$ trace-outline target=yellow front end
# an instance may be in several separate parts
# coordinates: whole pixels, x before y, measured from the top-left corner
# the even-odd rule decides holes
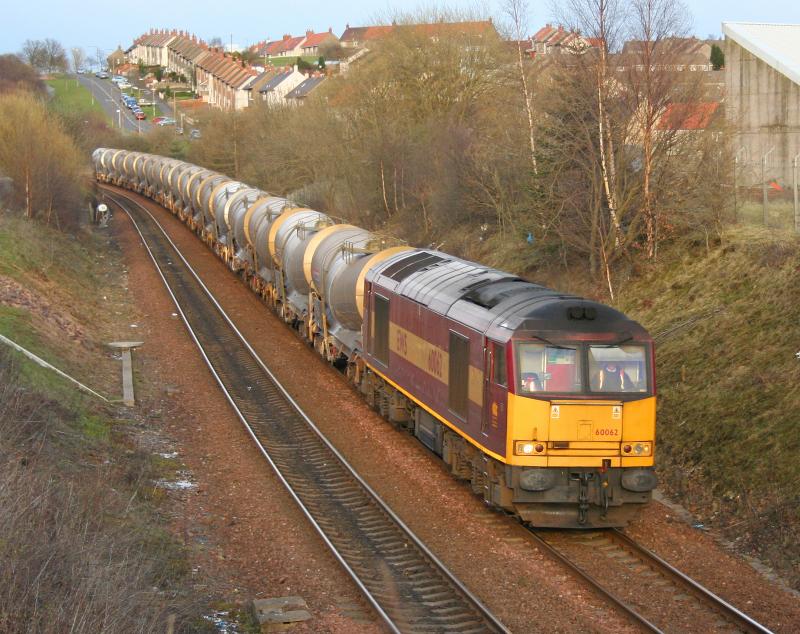
[[[506,454],[508,465],[528,467],[653,467],[654,455],[656,404],[655,396],[626,402],[616,400],[581,400],[557,399],[547,400],[508,394],[508,428]]]

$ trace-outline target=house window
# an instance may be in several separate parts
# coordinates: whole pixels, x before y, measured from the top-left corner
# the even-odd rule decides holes
[[[449,398],[448,403],[449,409],[461,419],[466,419],[467,415],[468,401],[469,361],[469,339],[455,332],[450,331],[449,340]]]

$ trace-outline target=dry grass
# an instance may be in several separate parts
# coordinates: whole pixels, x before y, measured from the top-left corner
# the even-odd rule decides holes
[[[800,240],[795,235],[750,227],[728,231],[717,244],[698,244],[670,255],[647,276],[626,289],[622,308],[648,328],[657,340],[657,362],[659,389],[659,466],[664,486],[705,520],[726,530],[731,539],[785,571],[800,586],[800,435],[800,363],[794,355],[800,348],[800,321],[796,318],[800,293]]]
[[[0,350],[0,509],[0,632],[163,632],[168,614],[179,615],[186,630],[193,630],[199,610],[188,595],[184,554],[160,527],[155,512],[140,500],[151,480],[147,456],[123,451],[84,432],[85,416],[20,385],[18,370],[9,353]]]

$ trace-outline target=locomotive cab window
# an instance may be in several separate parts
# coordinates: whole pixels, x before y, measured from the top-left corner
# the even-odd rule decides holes
[[[507,387],[506,352],[504,346],[495,342],[491,342],[490,346],[491,354],[491,372],[494,383],[500,386]]]
[[[647,392],[649,387],[645,350],[644,346],[636,345],[612,346],[590,345],[588,351],[589,374],[592,392],[613,393]]]
[[[582,392],[581,369],[581,356],[578,347],[548,345],[531,342],[518,342],[515,347],[516,357],[516,388],[520,394],[532,394],[542,392],[566,394],[573,394]]]

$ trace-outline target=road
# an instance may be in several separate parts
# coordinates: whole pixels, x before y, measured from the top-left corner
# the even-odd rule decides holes
[[[101,79],[89,74],[76,75],[81,84],[89,90],[107,113],[114,126],[121,126],[124,132],[139,133],[145,133],[152,129],[151,119],[152,119],[153,106],[142,107],[148,117],[147,121],[138,121],[121,100],[121,90],[108,79]],[[156,99],[156,107],[157,115],[172,116],[172,111],[162,102]]]

